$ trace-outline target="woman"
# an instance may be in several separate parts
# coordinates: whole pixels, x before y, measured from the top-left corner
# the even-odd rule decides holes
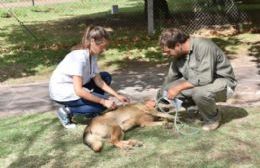
[[[83,36],[81,45],[66,55],[64,59],[59,64],[52,74],[49,85],[50,97],[58,103],[64,105],[63,107],[59,108],[57,114],[62,124],[66,128],[70,128],[75,127],[75,124],[71,123],[71,117],[75,114],[82,114],[88,117],[94,117],[101,114],[105,109],[115,109],[116,107],[115,103],[106,96],[105,93],[106,92],[116,97],[120,101],[124,103],[128,102],[127,98],[119,94],[110,87],[111,80],[111,75],[107,72],[99,72],[97,64],[97,57],[107,49],[109,42],[109,34],[102,26],[89,26],[86,30]]]

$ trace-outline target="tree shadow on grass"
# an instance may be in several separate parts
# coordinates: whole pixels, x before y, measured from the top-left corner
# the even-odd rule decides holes
[[[15,136],[14,143],[20,142],[24,145],[20,148],[15,149],[20,151],[13,152],[17,156],[8,167],[39,167],[43,166],[60,167],[65,167],[75,160],[77,160],[78,155],[72,156],[67,156],[73,146],[77,145],[81,143],[81,139],[76,136],[70,134],[76,134],[64,129],[58,122],[58,118],[48,118],[50,117],[44,119],[35,121],[35,122],[29,124],[27,127],[33,126],[37,124],[38,128],[26,133],[22,131],[18,132],[23,136]],[[39,113],[34,115],[39,116]],[[68,160],[69,157],[72,160]]]
[[[101,12],[89,15],[73,17],[68,19],[64,19],[57,21],[50,21],[42,23],[30,24],[27,25],[38,38],[38,40],[34,40],[28,33],[24,32],[21,27],[13,25],[8,26],[3,29],[12,29],[12,32],[8,33],[7,32],[1,33],[1,36],[6,38],[6,41],[14,46],[7,48],[8,51],[3,53],[0,59],[0,82],[3,82],[11,78],[17,78],[35,75],[41,67],[49,67],[57,65],[68,52],[72,46],[80,42],[82,31],[91,24],[96,25],[101,25],[107,27],[111,27],[114,31],[110,48],[118,50],[120,52],[126,52],[138,49],[146,50],[150,47],[157,47],[158,32],[152,37],[147,37],[147,25],[142,9],[141,11],[120,13],[116,15],[112,15],[107,12]],[[138,57],[139,60],[146,59],[152,62],[160,62],[162,58],[160,51],[149,51],[145,52],[143,57]],[[219,41],[223,46],[233,45],[240,42],[234,40],[224,41]],[[119,10],[126,11],[133,10],[136,6],[124,8]],[[167,25],[172,27],[176,25],[173,24]],[[123,65],[123,61],[118,63]]]
[[[260,42],[254,42],[256,43],[252,43],[250,48],[249,49],[249,56],[254,57],[254,59],[252,61],[256,63],[256,67],[258,68],[258,77],[260,74]],[[258,89],[260,89],[260,82],[258,82],[257,87],[258,85]],[[258,101],[260,100],[255,100]]]
[[[220,105],[218,106],[222,114],[222,118],[221,123],[224,124],[225,124],[232,121],[233,120],[243,118],[249,115],[248,114],[248,113],[244,108],[231,106],[225,105]]]
[[[27,137],[28,141],[24,145],[18,154],[18,158],[13,161],[9,167],[39,167],[43,166],[50,167],[97,167],[106,164],[106,165],[114,161],[119,163],[112,164],[113,166],[130,167],[153,167],[155,163],[162,167],[171,167],[177,164],[181,167],[193,166],[204,167],[205,165],[214,164],[206,157],[206,154],[210,153],[214,145],[212,141],[206,142],[208,141],[201,142],[199,134],[191,140],[184,137],[178,138],[168,134],[171,130],[163,130],[160,127],[143,129],[142,128],[126,133],[126,139],[133,138],[143,141],[146,146],[130,151],[125,151],[123,152],[111,146],[105,146],[104,150],[100,153],[96,154],[83,145],[81,136],[71,134],[71,132],[67,131],[56,122],[58,122],[57,118],[49,119],[48,117],[30,124],[32,125],[41,124],[41,128],[34,131]],[[225,106],[219,106],[227,111],[223,112],[226,117],[226,122],[239,118],[245,117],[247,115],[244,109],[240,108]],[[50,145],[48,142],[42,141],[48,150],[36,152],[38,151],[32,151],[33,144],[34,146],[42,136],[51,140]],[[217,160],[223,159],[227,159],[235,162],[236,156],[246,161],[249,159],[243,157],[247,155],[236,155],[235,157],[228,152],[220,156]],[[199,154],[199,159],[191,162],[186,162],[186,159],[189,159],[190,153],[189,149],[193,150]],[[54,128],[53,136],[47,135],[46,134],[48,130],[52,131]],[[171,145],[167,148],[161,147],[167,144],[159,142],[165,142]],[[16,141],[13,141],[14,144],[21,137],[17,137]],[[174,145],[183,145],[184,147],[177,147]],[[180,156],[179,160],[173,159]],[[153,150],[153,148],[157,149],[157,144],[159,150]],[[131,160],[126,158],[133,156]],[[125,162],[119,161],[120,159],[125,160]],[[240,150],[232,150],[235,152]],[[25,117],[27,121],[29,118]],[[194,138],[195,142],[192,142]],[[184,142],[186,140],[189,142]]]
[[[212,39],[224,52],[230,60],[234,59],[237,57],[234,55],[238,55],[240,54],[239,52],[241,51],[233,50],[227,50],[228,47],[234,47],[242,44],[244,43],[240,40],[234,37],[230,37],[226,40],[224,40],[220,38],[212,38]]]
[[[38,38],[38,40],[33,39],[19,27],[13,27],[12,25],[5,28],[7,29],[12,28],[12,32],[8,34],[2,33],[2,36],[6,38],[9,43],[14,45],[6,49],[7,51],[3,53],[0,59],[0,75],[1,73],[0,83],[10,78],[17,78],[35,75],[40,67],[50,67],[55,65],[63,59],[66,54],[70,51],[70,48],[80,42],[81,34],[86,27],[92,24],[95,25],[101,25],[107,27],[111,27],[114,31],[112,38],[112,43],[110,47],[111,49],[116,48],[119,52],[132,50],[136,48],[141,48],[143,49],[151,45],[144,45],[146,41],[141,41],[146,38],[146,25],[142,15],[138,13],[130,14],[120,14],[116,16],[113,16],[106,13],[99,13],[97,17],[97,14],[75,17],[69,19],[65,19],[60,21],[46,22],[38,24],[27,25],[35,34]],[[134,25],[128,18],[134,18]],[[134,42],[131,40],[139,40]],[[136,37],[140,35],[137,39]]]
[[[20,132],[22,136],[19,138],[19,136],[14,138],[18,139],[17,138],[19,139],[18,141],[22,139],[26,139],[27,141],[24,145],[23,147],[18,153],[17,159],[10,164],[9,167],[18,167],[22,165],[26,167],[35,167],[44,165],[50,158],[51,157],[43,157],[36,155],[25,155],[31,148],[33,145],[37,140],[43,133],[43,132],[56,122],[56,119],[53,119],[49,121],[46,124],[36,131],[33,132],[28,136],[23,135],[23,132]],[[42,119],[44,120],[37,121],[35,122],[37,123],[42,122],[45,120],[46,121],[49,119]],[[40,114],[35,114],[36,116]],[[17,143],[17,140],[16,141]]]
[[[117,90],[134,87],[138,90],[135,91],[141,92],[148,89],[154,88],[158,88],[163,82],[164,78],[168,68],[168,63],[158,63],[146,62],[131,60],[133,61],[125,61],[123,60],[120,64],[120,68],[114,72],[113,83],[113,87]],[[131,95],[131,93],[128,94]],[[121,82],[124,81],[126,82]]]
[[[27,156],[29,155],[25,155],[19,158],[19,159],[8,166],[9,168],[20,167],[25,167],[30,168],[43,166],[47,163],[52,159],[51,156],[45,156],[43,157],[39,155],[33,155]]]
[[[258,69],[258,73],[260,76],[260,42],[254,42],[256,43],[252,43],[250,48],[249,49],[249,56],[255,57],[253,58],[255,59],[251,61],[255,62]],[[260,88],[260,83],[258,84],[259,86]]]

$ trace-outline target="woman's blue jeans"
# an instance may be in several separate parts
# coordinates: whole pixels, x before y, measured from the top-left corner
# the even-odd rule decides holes
[[[81,98],[82,99],[74,100],[75,101],[57,102],[64,105],[69,108],[72,116],[76,114],[84,115],[84,116],[92,118],[101,114],[107,108],[103,106],[103,105],[86,100]],[[93,91],[94,92],[90,92],[94,95],[101,98],[106,99],[109,97],[105,95],[105,92],[96,85],[93,79],[91,79],[91,81],[85,84],[84,87],[88,89]],[[100,75],[106,84],[110,85],[112,80],[112,79],[111,75],[107,72],[100,72]]]

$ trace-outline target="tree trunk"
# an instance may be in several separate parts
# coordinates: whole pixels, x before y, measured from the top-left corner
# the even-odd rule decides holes
[[[165,0],[153,0],[154,8],[154,19],[158,19],[160,15],[160,13],[163,15],[164,19],[170,19],[170,13],[167,1]],[[147,0],[145,0],[144,9],[146,20],[147,18]]]

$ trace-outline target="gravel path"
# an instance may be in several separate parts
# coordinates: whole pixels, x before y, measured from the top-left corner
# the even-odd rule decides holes
[[[0,117],[24,113],[45,112],[57,109],[57,105],[50,100],[48,94],[48,81],[45,82],[15,86],[0,86]],[[167,71],[168,65],[166,64],[157,65],[157,66],[147,63],[142,63],[141,66],[136,66],[136,64],[132,64],[124,69],[113,73],[113,81],[112,86],[117,90],[131,97],[132,101],[142,101],[147,98],[153,98],[156,92],[163,80],[164,76]],[[237,78],[239,82],[234,96],[225,104],[239,107],[254,106],[260,106],[260,82],[259,67],[257,62],[254,57],[246,56],[241,56],[241,57],[231,60]]]

